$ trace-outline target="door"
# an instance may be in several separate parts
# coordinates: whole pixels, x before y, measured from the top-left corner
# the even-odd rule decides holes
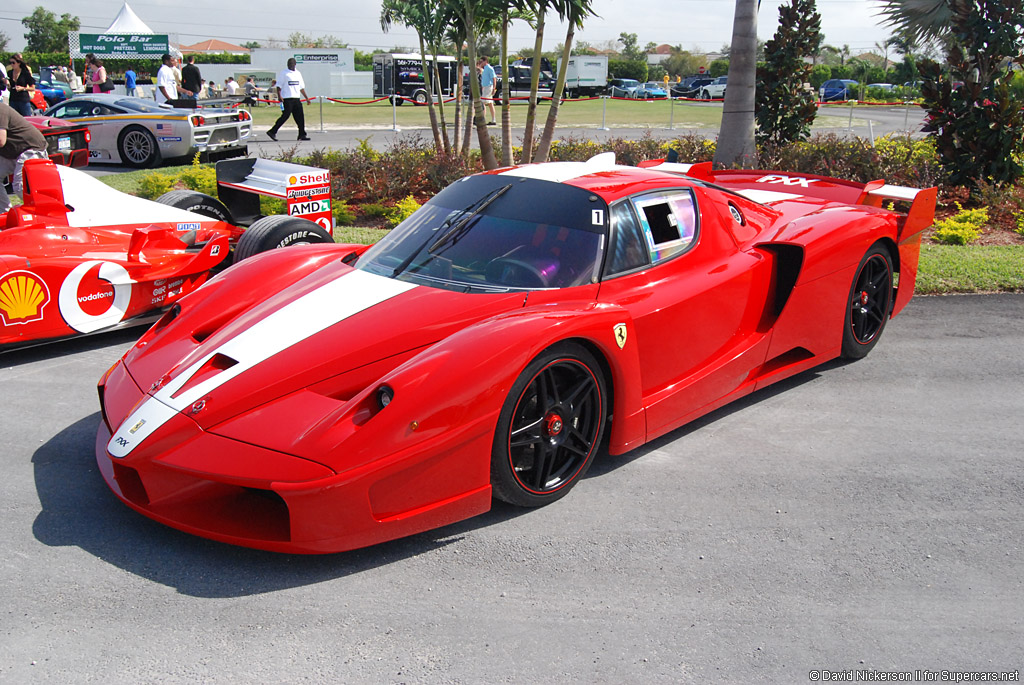
[[[699,211],[697,191],[686,188],[644,193],[611,206],[611,245],[599,299],[622,306],[629,313],[642,367],[642,391],[647,412],[648,440],[677,426],[705,406],[737,390],[765,360],[768,338],[758,327],[765,305],[771,275],[770,266],[760,254],[739,251],[723,222],[732,218],[723,217],[705,194],[703,211]]]

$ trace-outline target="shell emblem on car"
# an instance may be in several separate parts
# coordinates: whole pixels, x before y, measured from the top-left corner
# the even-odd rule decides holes
[[[43,315],[43,309],[50,299],[49,291],[44,281],[30,271],[13,271],[5,275],[0,281],[0,314],[5,325],[22,324],[41,319]]]

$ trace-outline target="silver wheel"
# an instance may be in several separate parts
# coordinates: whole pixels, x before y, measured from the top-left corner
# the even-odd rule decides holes
[[[119,139],[119,152],[123,162],[129,166],[138,167],[147,167],[153,165],[157,159],[159,154],[156,139],[150,132],[140,127],[130,127],[123,131]]]

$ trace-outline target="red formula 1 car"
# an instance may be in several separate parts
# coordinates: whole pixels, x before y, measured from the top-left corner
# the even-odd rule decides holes
[[[212,197],[181,190],[172,191],[155,202],[123,194],[83,172],[42,160],[30,160],[24,166],[24,203],[0,215],[0,350],[125,326],[151,323],[164,309],[205,282],[214,270],[228,266],[232,249],[236,260],[272,248],[297,243],[334,242],[328,230],[298,215],[311,201],[294,206],[296,216],[261,217],[256,193],[285,196],[283,188],[295,186],[298,178],[329,176],[326,172],[302,166],[262,160],[235,160],[223,163],[230,172],[224,185],[229,207]],[[316,217],[325,201],[315,202]]]
[[[712,172],[709,166],[665,163],[645,168],[621,167],[604,154],[586,163],[549,163],[475,175],[452,184],[375,246],[316,246],[268,253],[243,262],[177,303],[99,382],[103,416],[96,442],[98,464],[112,491],[133,509],[176,528],[226,542],[271,550],[314,553],[348,550],[440,526],[489,510],[493,496],[520,505],[537,506],[559,499],[583,476],[600,445],[618,455],[750,392],[841,355],[861,358],[876,344],[889,317],[904,308],[914,291],[921,232],[932,222],[936,192],[768,172]],[[881,208],[895,201],[906,213]]]

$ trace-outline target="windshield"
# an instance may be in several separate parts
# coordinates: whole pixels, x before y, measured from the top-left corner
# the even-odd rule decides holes
[[[593,193],[565,184],[506,175],[480,175],[465,178],[446,188],[359,258],[355,267],[391,278],[462,291],[494,292],[572,287],[596,281],[605,242],[607,205]]]

